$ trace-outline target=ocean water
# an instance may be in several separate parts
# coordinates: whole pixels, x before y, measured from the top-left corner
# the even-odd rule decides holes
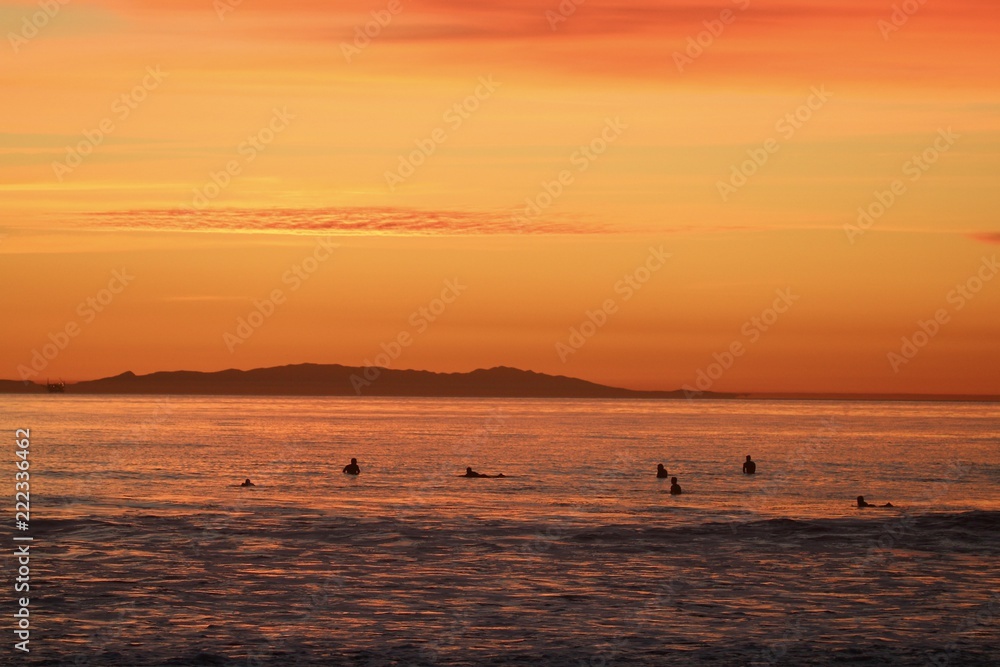
[[[749,401],[656,401],[49,396],[3,396],[4,429],[31,429],[31,653],[0,652],[0,664],[63,665],[589,665],[1000,665],[1000,404]],[[685,495],[671,497],[654,470],[661,461],[680,480]],[[16,565],[9,548],[2,562],[10,602]],[[460,478],[467,465],[505,479]],[[759,464],[756,477],[739,473],[746,453]],[[339,470],[356,456],[363,473],[354,479]],[[857,509],[856,495],[895,509]],[[15,473],[12,445],[8,475]],[[256,487],[238,487],[249,476]]]

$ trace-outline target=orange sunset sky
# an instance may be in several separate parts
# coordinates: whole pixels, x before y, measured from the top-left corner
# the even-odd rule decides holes
[[[783,391],[1000,393],[1000,286],[994,259],[1000,251],[1000,76],[1000,4],[984,0],[881,0],[567,1],[319,0],[52,0],[1,3],[0,274],[4,286],[0,378],[75,381],[133,371],[246,369],[292,362],[369,364],[402,333],[412,338],[389,367],[455,371],[506,365],[639,389],[672,389],[698,382],[716,391]],[[724,368],[711,366],[734,346],[741,352]],[[256,303],[267,313],[243,336]],[[463,287],[438,303],[449,280]],[[859,223],[859,207],[877,214]]]

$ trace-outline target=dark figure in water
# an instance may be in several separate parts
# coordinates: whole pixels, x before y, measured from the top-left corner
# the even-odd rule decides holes
[[[863,496],[857,496],[857,507],[861,508],[872,507],[886,507],[890,508],[894,507],[891,503],[887,503],[881,506],[874,505],[866,502]]]
[[[342,472],[345,474],[356,475],[360,475],[360,468],[357,463],[357,458],[352,458],[350,463],[343,468]]]
[[[677,481],[677,477],[672,477],[671,480],[670,495],[682,495],[682,490],[680,486]]]
[[[752,475],[755,474],[756,468],[756,464],[751,460],[751,456],[747,454],[746,459],[742,467],[742,469],[744,474]]]
[[[669,476],[667,471],[663,464],[658,464],[657,469],[657,478],[664,479]]]
[[[498,478],[503,478],[506,476],[502,473],[495,476],[491,476],[487,474],[477,473],[479,472],[474,471],[471,467],[467,467],[464,477],[471,478],[489,478],[493,477]]]
[[[255,487],[255,483],[254,485],[248,477],[240,486],[243,487]]]

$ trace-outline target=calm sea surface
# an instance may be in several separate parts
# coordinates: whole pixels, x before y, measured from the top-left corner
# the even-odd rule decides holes
[[[57,396],[2,396],[4,429],[31,429],[32,640],[30,657],[3,650],[0,664],[77,665],[775,665],[829,664],[1000,665],[1000,404],[718,401],[654,401]],[[679,480],[685,495],[672,498],[654,470],[661,461]],[[10,554],[3,559],[7,601],[12,600],[16,563]],[[506,479],[461,479],[465,466]],[[896,509],[856,509],[856,495]],[[739,473],[746,453],[758,463],[756,477]],[[339,472],[355,456],[363,471],[357,479]],[[15,473],[12,443],[7,474]],[[238,487],[249,476],[255,488]]]

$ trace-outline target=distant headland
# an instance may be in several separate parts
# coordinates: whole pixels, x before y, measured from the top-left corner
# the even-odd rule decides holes
[[[570,377],[550,375],[506,367],[498,367],[462,373],[439,373],[427,371],[317,364],[298,364],[248,370],[232,369],[214,372],[170,371],[139,375],[129,372],[102,379],[65,384],[64,392],[70,394],[153,394],[242,395],[470,397],[611,398],[685,398],[685,391],[638,391],[607,386]],[[0,393],[43,393],[47,391],[46,384],[5,380],[0,382]],[[698,397],[735,398],[736,394],[704,393]]]
[[[745,393],[695,392],[680,389],[668,391],[633,390],[599,384],[572,377],[540,373],[503,366],[466,372],[442,373],[426,371],[306,363],[248,370],[231,369],[213,372],[187,371],[165,371],[142,375],[126,372],[112,377],[59,385],[59,393],[78,394],[147,394],[418,397],[656,399],[733,399],[876,400],[1000,401],[1000,396],[987,395]],[[52,390],[52,384],[0,379],[0,393],[9,394],[45,393]]]

